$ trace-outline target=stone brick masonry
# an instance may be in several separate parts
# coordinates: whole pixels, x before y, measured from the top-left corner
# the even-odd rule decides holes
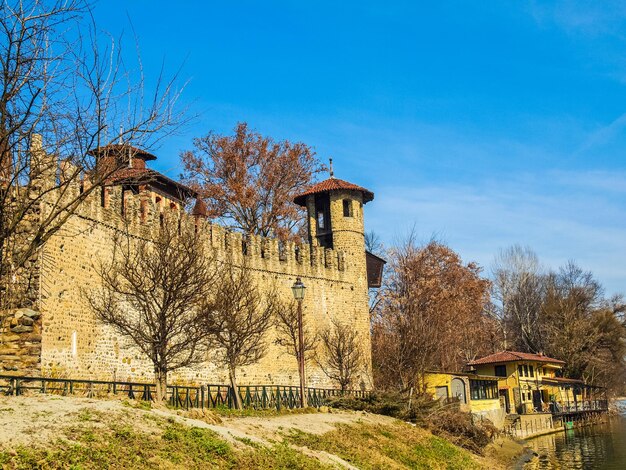
[[[8,312],[3,319],[0,335],[0,361],[4,371],[17,375],[41,374],[58,377],[110,380],[153,381],[153,369],[142,353],[108,327],[98,322],[85,299],[85,293],[97,287],[97,271],[99,264],[111,262],[114,233],[126,230],[134,236],[149,239],[154,230],[158,230],[160,211],[180,209],[155,204],[155,194],[145,191],[135,195],[128,191],[123,195],[121,185],[107,188],[107,197],[102,197],[101,188],[97,188],[57,234],[42,247],[39,254],[39,299],[36,307]],[[299,276],[307,287],[303,307],[305,317],[314,330],[319,331],[330,325],[330,319],[336,317],[358,331],[366,359],[357,381],[359,386],[371,388],[370,335],[364,238],[362,196],[356,191],[336,191],[330,194],[332,227],[335,234],[333,249],[320,248],[317,243],[298,245],[252,236],[246,241],[245,250],[241,234],[228,231],[220,226],[185,215],[188,223],[197,223],[199,232],[220,260],[230,259],[240,264],[245,256],[261,288],[276,285],[286,301],[291,299],[291,285]],[[240,384],[267,384],[296,385],[298,381],[297,361],[274,344],[273,332],[268,339],[269,351],[258,364],[238,370]],[[210,353],[205,363],[198,367],[179,370],[171,374],[170,383],[186,384],[227,383],[227,371],[216,367]],[[335,387],[312,361],[307,364],[308,386]],[[347,199],[353,202],[355,209],[352,217],[343,217],[342,202]],[[122,200],[125,204],[124,217],[121,208]]]

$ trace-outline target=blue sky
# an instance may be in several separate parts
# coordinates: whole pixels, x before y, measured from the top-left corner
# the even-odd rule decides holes
[[[366,206],[366,225],[390,244],[414,228],[421,239],[437,236],[459,252],[466,261],[473,260],[488,268],[498,250],[515,243],[532,246],[546,265],[555,267],[571,259],[595,273],[609,294],[626,291],[626,6],[623,2],[456,1],[416,2],[357,2],[193,1],[103,0],[96,5],[95,16],[100,28],[118,37],[123,30],[130,64],[134,51],[132,29],[137,36],[146,75],[157,74],[163,62],[170,73],[182,65],[181,77],[189,80],[180,103],[199,117],[160,146],[155,167],[172,176],[179,174],[179,151],[190,148],[192,138],[210,131],[229,132],[238,121],[245,121],[262,133],[313,145],[321,159],[334,158],[337,176],[373,190],[377,198]]]

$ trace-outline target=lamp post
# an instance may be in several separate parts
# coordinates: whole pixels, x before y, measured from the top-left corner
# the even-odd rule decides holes
[[[300,403],[303,409],[307,406],[307,402],[305,394],[305,366],[303,334],[303,324],[302,303],[304,298],[305,288],[306,288],[299,277],[298,277],[292,287],[293,297],[297,301],[298,307],[298,357],[300,381]]]

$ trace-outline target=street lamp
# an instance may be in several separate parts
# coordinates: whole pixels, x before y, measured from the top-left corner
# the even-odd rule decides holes
[[[305,362],[304,353],[303,330],[303,325],[302,304],[306,288],[299,277],[298,277],[292,287],[292,291],[294,298],[297,302],[298,306],[298,357],[300,381],[300,399],[301,407],[306,408],[307,404],[305,393]]]

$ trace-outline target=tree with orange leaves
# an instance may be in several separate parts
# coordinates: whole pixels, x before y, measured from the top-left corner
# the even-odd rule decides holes
[[[211,132],[204,137],[195,139],[193,150],[183,152],[181,157],[184,168],[184,178],[189,185],[196,189],[206,202],[209,217],[218,219],[225,225],[245,233],[266,236],[276,236],[283,239],[293,237],[303,216],[301,209],[292,203],[294,197],[308,188],[317,174],[325,169],[311,148],[303,143],[292,143],[286,140],[277,142],[250,129],[246,123],[238,123],[232,136],[221,135]]]
[[[411,388],[422,389],[424,372],[433,369],[448,371],[460,370],[467,361],[487,352],[491,352],[489,342],[490,319],[483,313],[489,298],[490,282],[480,276],[481,270],[475,263],[463,263],[458,254],[448,247],[435,241],[419,247],[412,234],[405,242],[389,250],[390,269],[387,275],[380,306],[372,321],[372,350],[375,381],[380,388],[407,390]]]

